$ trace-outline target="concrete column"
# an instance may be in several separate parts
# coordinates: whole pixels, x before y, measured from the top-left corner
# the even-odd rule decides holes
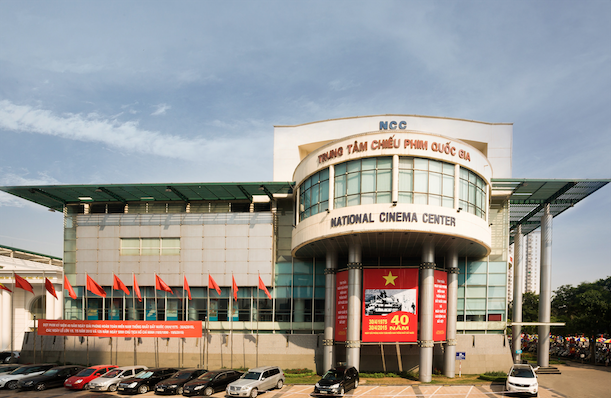
[[[294,316],[294,322],[296,322],[303,323],[305,318],[305,299],[299,298],[295,299],[294,300],[294,306],[293,310]]]
[[[1,305],[0,320],[0,334],[1,338],[0,345],[0,350],[5,351],[10,351],[12,348],[11,343],[13,323],[13,318],[11,312],[11,299],[12,301],[11,293],[5,290],[0,290],[0,301]]]
[[[323,371],[330,369],[335,365],[334,336],[335,332],[336,302],[336,281],[337,259],[337,253],[330,249],[326,254],[325,285],[325,308],[323,350]]]
[[[352,241],[349,247],[348,260],[348,312],[347,325],[346,356],[347,366],[354,366],[358,371],[360,368],[360,343],[362,299],[362,252],[360,242]]]
[[[514,290],[513,299],[513,322],[522,322],[522,299],[523,291],[522,287],[523,279],[523,265],[521,260],[522,240],[522,229],[520,224],[518,224],[514,239],[513,290]],[[521,348],[521,326],[515,324],[512,328],[512,354],[514,359],[514,363],[519,363],[521,359],[521,355],[517,353]]]
[[[552,243],[552,223],[553,217],[550,212],[550,204],[545,204],[544,213],[541,219],[541,239],[540,284],[539,309],[539,322],[549,323],[551,316],[551,298],[552,294],[551,287]],[[550,325],[538,326],[538,365],[541,367],[549,367],[549,339]]]
[[[446,377],[455,378],[456,345],[457,343],[456,335],[457,317],[457,302],[458,280],[459,269],[458,266],[458,256],[456,250],[452,249],[448,255],[448,261],[447,265],[448,271],[447,279],[448,283],[447,298],[447,304],[446,337],[447,343],[445,344],[444,357],[444,374]]]
[[[435,262],[434,243],[428,238],[424,244],[422,250],[422,262],[420,266],[420,293],[419,316],[420,332],[418,344],[420,348],[419,371],[419,380],[422,382],[429,382],[432,380],[433,358],[433,347],[434,349],[433,336],[434,306],[434,274]]]

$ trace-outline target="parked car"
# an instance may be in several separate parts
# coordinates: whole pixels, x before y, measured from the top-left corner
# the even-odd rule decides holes
[[[54,367],[39,375],[26,377],[19,381],[19,389],[34,389],[38,391],[42,391],[48,388],[59,387],[63,386],[65,380],[70,377],[80,372],[85,367],[81,366],[75,366],[72,365],[68,366],[60,366]]]
[[[120,381],[126,378],[130,378],[148,368],[145,366],[126,366],[113,369],[97,378],[94,379],[89,382],[89,389],[92,391],[107,391],[112,392],[116,391]]]
[[[0,365],[0,375],[4,375],[9,373],[24,365],[18,364],[6,364],[4,365]]]
[[[523,393],[533,396],[538,396],[538,384],[537,375],[531,365],[527,364],[514,364],[511,368],[507,376],[506,385],[506,389],[508,392]]]
[[[198,377],[208,370],[202,369],[188,369],[176,372],[171,378],[164,380],[158,383],[154,386],[154,390],[155,394],[164,395],[176,395],[174,394],[183,395],[183,388],[184,384]]]
[[[249,397],[253,398],[257,396],[260,391],[266,391],[275,388],[280,389],[284,386],[285,377],[283,372],[278,366],[268,366],[251,369],[239,379],[229,384],[226,389],[226,395],[240,397]]]
[[[231,370],[216,370],[212,371],[209,371],[203,374],[196,379],[190,381],[184,385],[182,394],[185,396],[194,396],[198,395],[211,396],[213,393],[226,390],[228,384],[238,380],[243,374],[242,372]]]
[[[316,396],[328,395],[343,396],[345,392],[358,387],[360,379],[359,378],[359,374],[355,367],[336,367],[327,371],[319,381],[315,384],[314,391],[311,395]]]
[[[98,377],[117,367],[116,365],[97,365],[85,369],[73,376],[66,379],[64,383],[64,387],[70,389],[87,389],[89,382]]]
[[[0,363],[8,363],[6,364],[13,362],[18,359],[19,359],[20,355],[20,353],[15,351],[15,352],[6,351],[4,352],[0,352]]]
[[[121,393],[137,393],[144,394],[153,388],[155,384],[172,376],[179,369],[173,368],[153,368],[144,370],[135,376],[121,381],[118,386],[118,391]]]
[[[5,375],[0,375],[0,388],[5,388],[13,390],[17,389],[19,380],[31,376],[39,375],[52,368],[56,365],[53,364],[36,364],[30,365],[22,366],[10,373]]]

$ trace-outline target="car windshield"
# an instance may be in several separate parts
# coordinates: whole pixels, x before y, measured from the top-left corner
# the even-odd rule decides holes
[[[16,369],[12,372],[9,374],[12,375],[25,374],[30,373],[30,370],[34,368],[30,367],[23,366]]]
[[[80,372],[75,376],[79,377],[85,377],[89,376],[94,373],[96,369],[86,369]]]
[[[194,372],[190,371],[184,371],[182,372],[178,372],[172,376],[172,378],[181,379],[188,379],[191,375]]]
[[[207,372],[198,377],[198,380],[208,381],[215,377],[216,373],[212,372]]]
[[[242,377],[245,379],[255,380],[259,380],[261,373],[259,372],[248,372]]]
[[[332,370],[327,371],[323,376],[322,378],[326,380],[338,380],[342,379],[343,373],[343,372],[332,369]]]
[[[535,378],[535,376],[533,372],[530,368],[513,368],[511,374],[512,377],[529,378]]]
[[[113,378],[119,375],[122,371],[120,370],[113,370],[109,372],[100,377],[107,378]]]
[[[47,370],[44,374],[46,376],[52,376],[58,373],[59,371],[59,369],[51,369]]]
[[[141,372],[137,375],[135,377],[140,379],[144,379],[149,378],[153,375],[153,372],[149,371],[145,371]]]

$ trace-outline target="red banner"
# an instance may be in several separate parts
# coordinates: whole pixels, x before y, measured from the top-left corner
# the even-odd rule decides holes
[[[85,320],[38,320],[38,334],[43,335],[66,336],[86,336],[109,337],[161,337],[165,338],[174,337],[179,338],[198,337],[202,337],[202,321],[107,321]]]
[[[385,269],[364,269],[363,274],[363,319],[362,342],[417,342],[418,269],[385,268]]]
[[[336,310],[335,333],[335,341],[346,342],[347,324],[348,300],[348,271],[343,271],[336,274]]]
[[[447,272],[434,270],[434,309],[433,332],[433,341],[446,341],[447,317]]]

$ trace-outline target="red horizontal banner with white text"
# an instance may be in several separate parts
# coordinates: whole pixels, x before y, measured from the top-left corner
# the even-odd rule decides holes
[[[173,337],[178,338],[202,337],[202,321],[108,321],[86,320],[38,320],[38,334],[43,335],[66,336],[85,336],[108,337],[156,337],[169,338]]]

